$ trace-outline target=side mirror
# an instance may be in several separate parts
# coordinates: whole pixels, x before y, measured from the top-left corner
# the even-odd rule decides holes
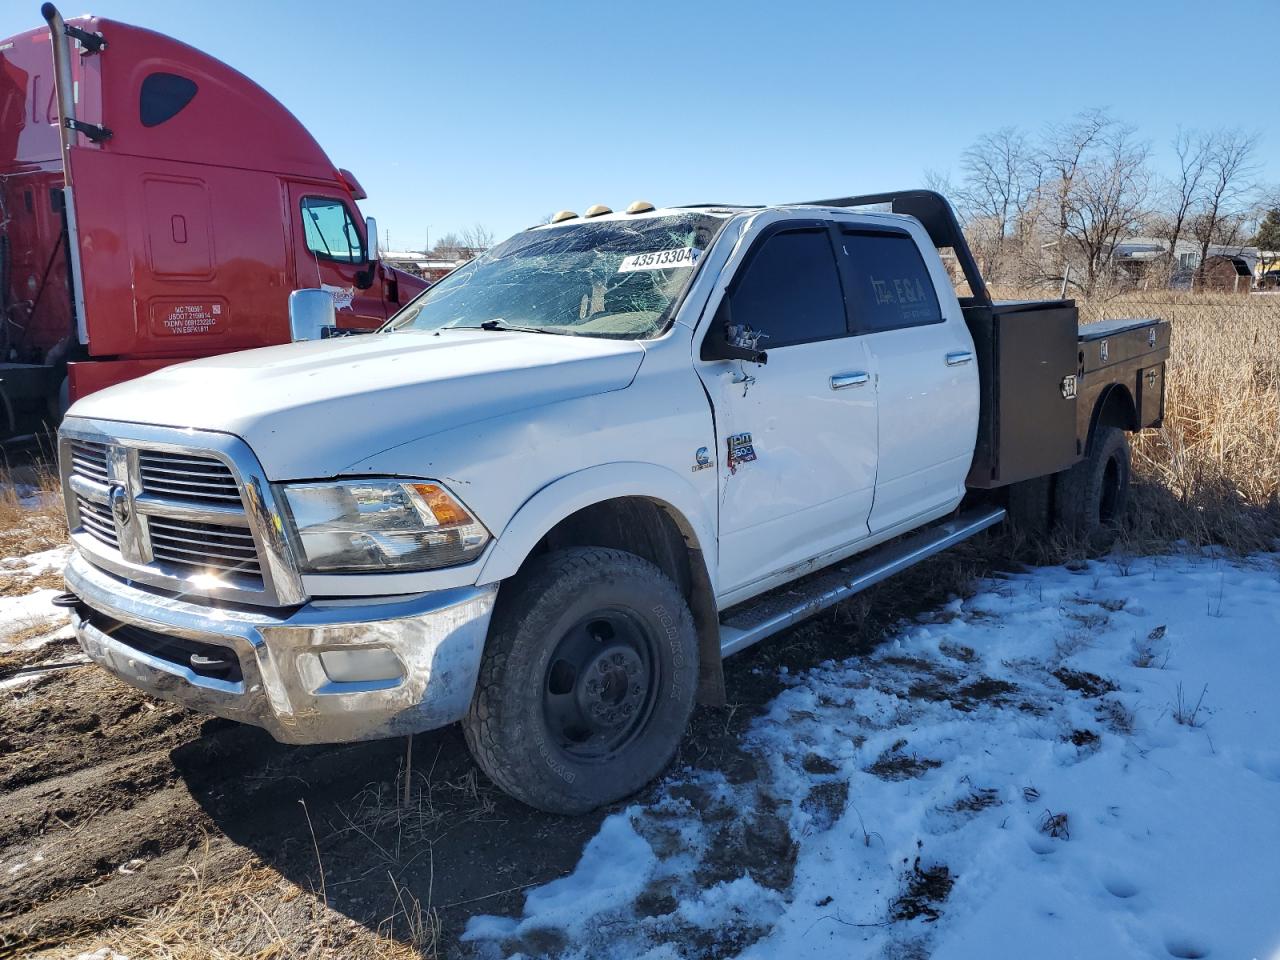
[[[700,354],[701,360],[736,360],[762,364],[767,364],[767,353],[755,345],[760,337],[759,333],[749,338],[742,337],[742,329],[733,326],[729,296],[725,296],[721,301],[712,322],[711,328],[702,343]],[[731,336],[731,331],[736,332],[737,336]]]
[[[372,286],[375,278],[375,270],[380,256],[376,219],[372,217],[366,217],[366,261],[363,269],[357,271],[355,277],[355,285],[358,289],[365,290]]]
[[[336,312],[332,296],[324,290],[311,288],[295,290],[289,296],[289,316],[292,342],[324,339],[328,330],[336,329]]]

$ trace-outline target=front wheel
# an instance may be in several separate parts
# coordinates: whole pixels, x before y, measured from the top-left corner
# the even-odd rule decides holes
[[[697,639],[688,605],[674,583],[651,562],[620,550],[580,546],[536,558],[500,593],[475,695],[463,727],[469,749],[484,772],[507,793],[532,806],[552,813],[581,813],[629,795],[659,774],[669,763],[688,724],[696,692],[698,664]]]

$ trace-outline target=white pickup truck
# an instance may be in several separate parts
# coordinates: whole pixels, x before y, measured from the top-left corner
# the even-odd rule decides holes
[[[1070,300],[993,305],[946,200],[920,191],[778,206],[593,209],[526,230],[435,284],[373,335],[325,338],[333,304],[318,290],[293,295],[296,343],[186,363],[93,395],[74,405],[60,432],[61,469],[75,554],[65,575],[78,638],[89,657],[126,682],[191,708],[262,726],[284,743],[337,742],[405,735],[460,721],[478,764],[506,792],[545,811],[581,812],[628,795],[662,771],[676,749],[696,700],[723,697],[721,659],[1019,511],[1031,523],[1065,522],[1086,532],[1120,515],[1129,476],[1125,433],[1160,422],[1169,325],[1151,319],[1081,327]],[[947,262],[969,288],[958,298]]]

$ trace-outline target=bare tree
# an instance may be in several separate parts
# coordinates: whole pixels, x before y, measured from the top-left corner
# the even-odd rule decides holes
[[[493,232],[486,227],[479,223],[475,223],[471,227],[463,229],[460,234],[460,239],[462,246],[469,248],[477,255],[493,246],[495,238]]]
[[[1056,185],[1057,209],[1063,231],[1061,243],[1065,253],[1074,253],[1084,272],[1086,292],[1092,292],[1102,277],[1117,243],[1131,234],[1147,215],[1150,189],[1149,145],[1135,138],[1135,128],[1107,120],[1104,124],[1088,123],[1088,144],[1071,154],[1070,186]]]
[[[1065,276],[1069,252],[1067,238],[1073,211],[1078,205],[1075,195],[1081,167],[1107,132],[1116,126],[1116,122],[1102,109],[1092,109],[1080,113],[1069,122],[1049,127],[1041,152],[1043,207],[1050,231],[1056,237],[1047,245],[1055,247],[1058,278]]]
[[[1198,281],[1202,284],[1210,246],[1216,243],[1229,245],[1240,243],[1249,211],[1248,200],[1253,189],[1252,178],[1256,171],[1257,134],[1248,133],[1238,128],[1217,130],[1207,136],[1203,197],[1196,215],[1191,222],[1192,232],[1200,246]]]
[[[1180,129],[1172,144],[1179,161],[1179,171],[1177,177],[1170,183],[1167,198],[1167,211],[1163,219],[1162,228],[1156,232],[1170,244],[1165,257],[1166,270],[1171,274],[1177,253],[1176,248],[1195,209],[1201,203],[1209,156],[1210,136]]]
[[[954,195],[964,221],[969,224],[976,253],[983,264],[984,271],[992,278],[999,278],[1005,265],[1006,253],[1011,237],[1024,221],[1024,214],[1039,185],[1040,166],[1024,135],[1013,127],[1007,127],[981,137],[963,153],[961,160],[963,182]]]

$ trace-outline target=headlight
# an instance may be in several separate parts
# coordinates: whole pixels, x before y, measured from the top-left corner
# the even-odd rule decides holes
[[[468,562],[481,552],[490,538],[486,528],[442,486],[428,481],[354,480],[281,486],[289,536],[295,548],[300,568],[308,573],[429,570]]]

